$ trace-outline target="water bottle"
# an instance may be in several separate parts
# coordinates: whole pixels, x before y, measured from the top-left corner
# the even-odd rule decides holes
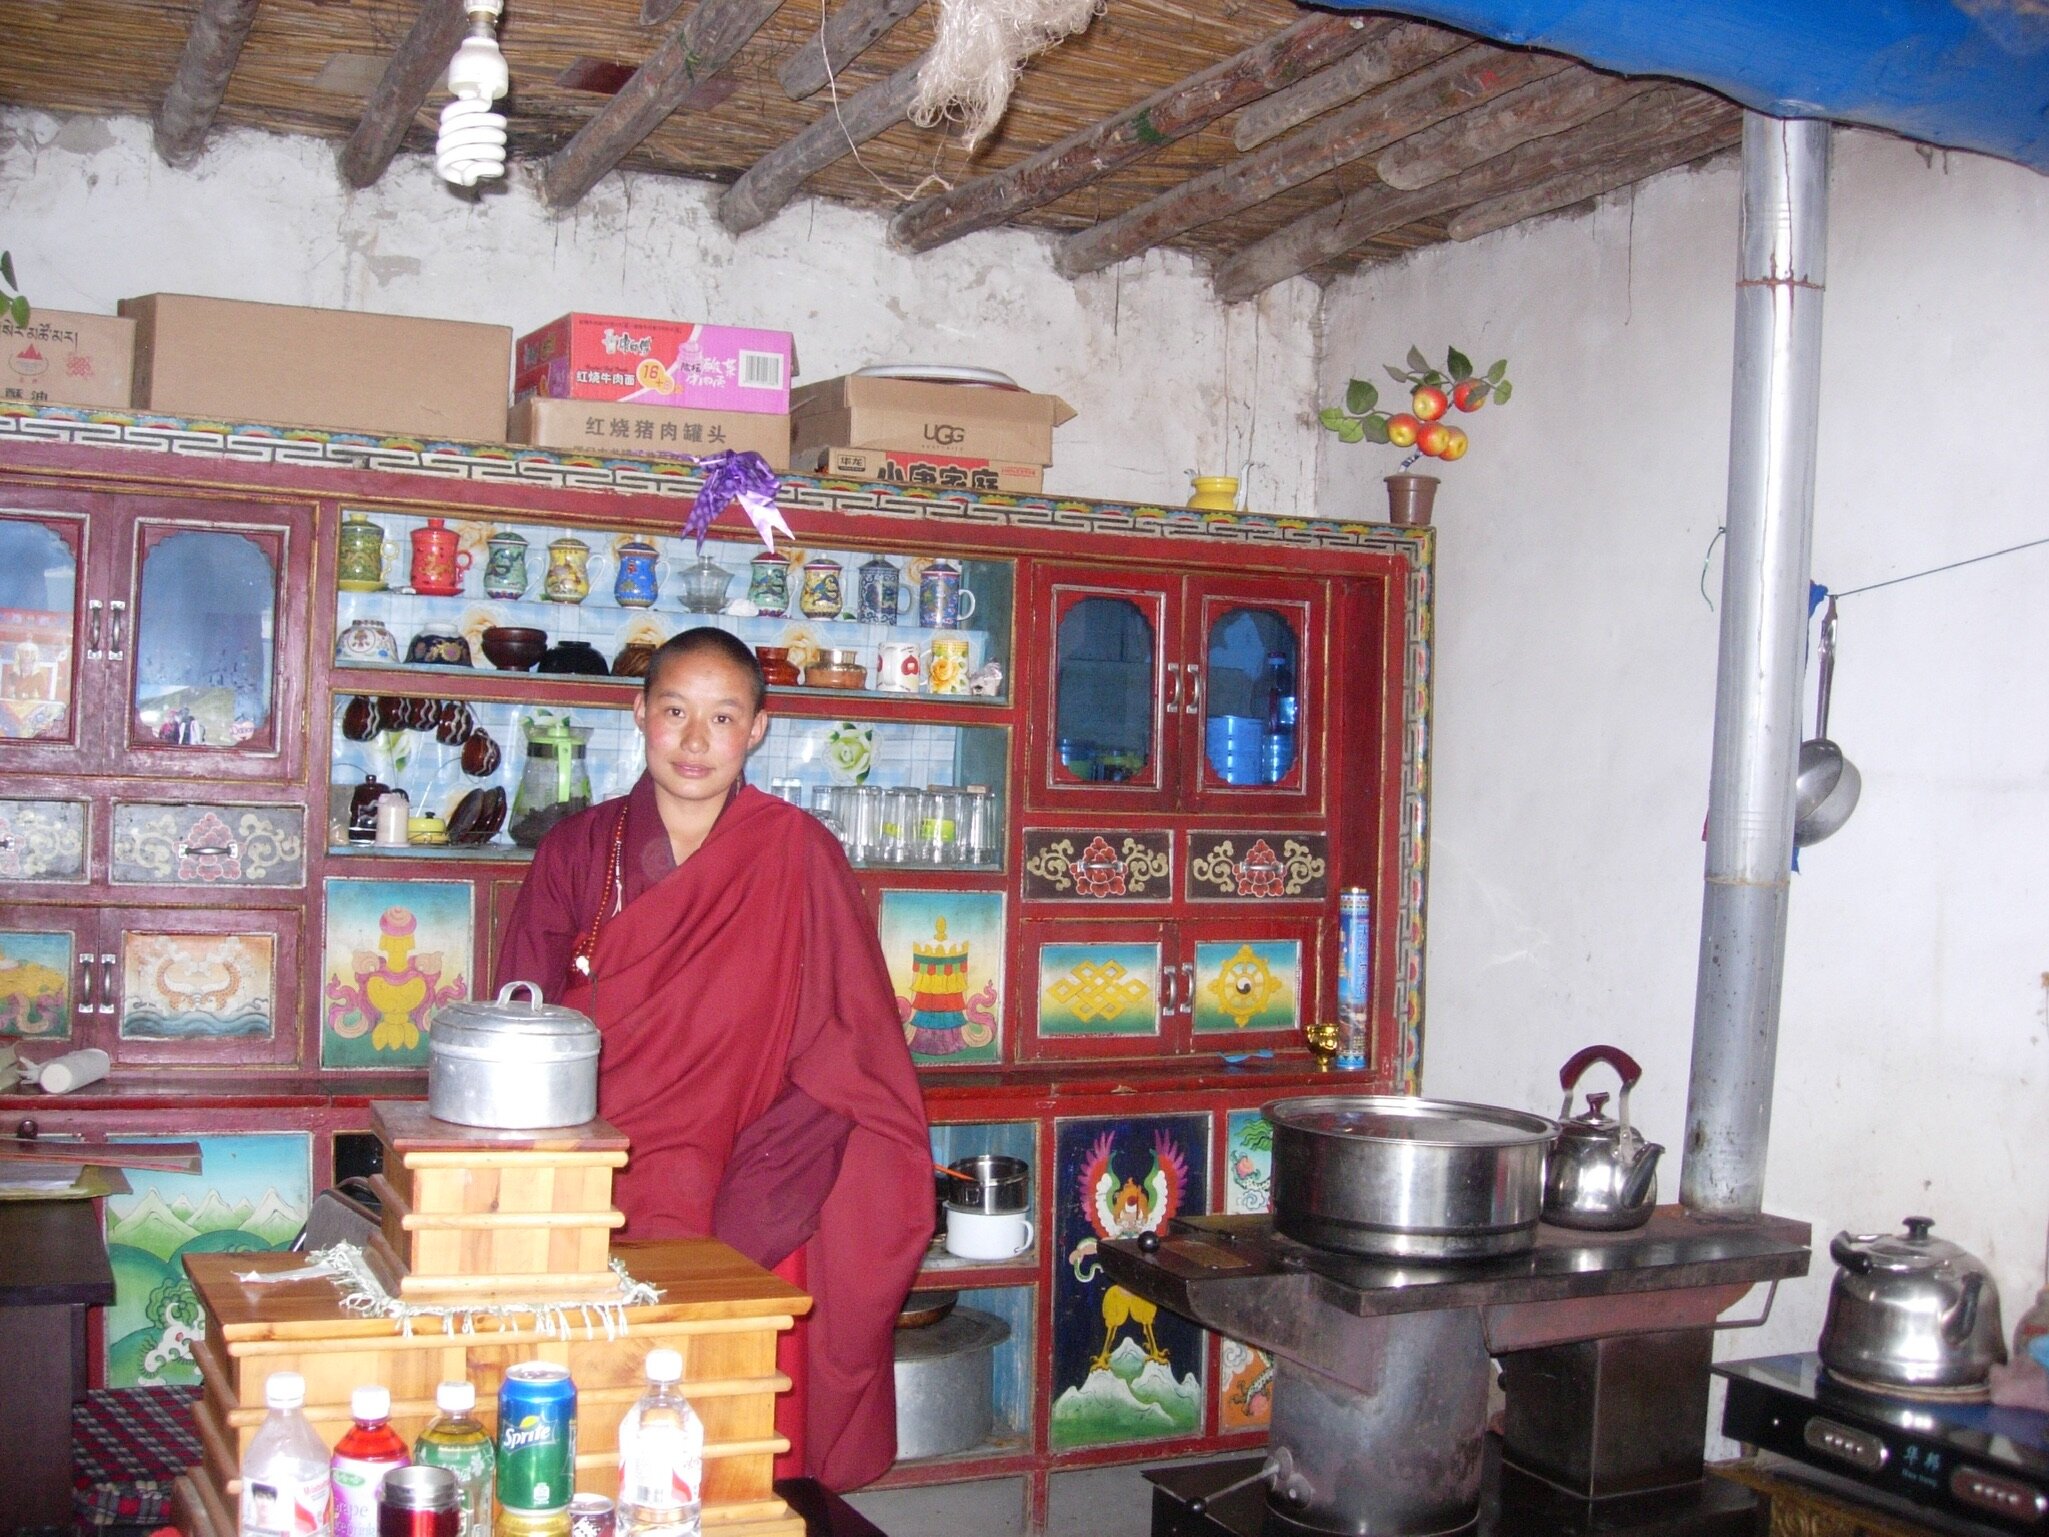
[[[699,1537],[704,1433],[698,1414],[677,1387],[683,1370],[679,1352],[670,1348],[651,1349],[645,1364],[650,1387],[620,1423],[618,1438],[620,1485],[616,1516],[618,1537]]]
[[[452,1473],[457,1480],[462,1537],[492,1537],[495,1472],[495,1449],[492,1434],[473,1414],[477,1395],[473,1385],[464,1380],[440,1383],[436,1390],[437,1416],[414,1441],[413,1456],[415,1464],[439,1467]]]
[[[1261,745],[1261,782],[1271,784],[1282,782],[1293,767],[1296,754],[1299,703],[1295,691],[1294,669],[1289,658],[1283,652],[1273,652],[1267,658],[1267,698]]]
[[[407,1443],[388,1425],[391,1397],[389,1389],[379,1384],[355,1387],[351,1396],[352,1426],[337,1443],[330,1463],[335,1501],[335,1537],[379,1537],[378,1487],[387,1471],[410,1464]]]
[[[267,1378],[265,1392],[268,1415],[251,1440],[240,1463],[239,1537],[332,1537],[331,1489],[328,1448],[302,1414],[306,1389],[302,1374],[276,1371]]]

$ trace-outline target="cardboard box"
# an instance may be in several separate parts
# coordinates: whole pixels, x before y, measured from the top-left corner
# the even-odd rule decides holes
[[[997,462],[980,458],[932,455],[910,450],[834,447],[807,461],[831,476],[887,482],[901,485],[981,492],[1037,493],[1043,491],[1044,470],[1041,466]]]
[[[759,452],[773,470],[786,470],[790,464],[790,422],[787,416],[687,410],[613,403],[529,397],[514,404],[507,425],[507,441],[572,450],[586,450],[633,458],[678,458],[704,456],[727,450]]]
[[[795,362],[792,336],[785,332],[671,321],[572,313],[518,340],[514,394],[734,413],[788,415]]]
[[[0,320],[0,400],[33,404],[56,404],[124,408],[130,405],[136,323],[126,318],[35,308],[26,327],[15,327],[10,320]]]
[[[1057,397],[995,388],[849,375],[801,387],[792,393],[793,450],[799,463],[817,462],[810,455],[836,446],[900,449],[1010,463],[1051,465],[1053,427],[1073,418],[1073,409]]]
[[[481,442],[499,442],[503,430],[511,347],[510,328],[482,324],[156,293],[120,301],[121,313],[137,321],[134,405],[174,415]]]

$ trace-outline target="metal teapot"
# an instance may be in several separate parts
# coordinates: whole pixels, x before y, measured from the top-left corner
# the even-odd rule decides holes
[[[1823,1364],[1833,1374],[1886,1388],[1964,1392],[1984,1384],[1992,1366],[2007,1361],[1997,1286],[1983,1264],[1960,1246],[1930,1237],[1931,1218],[1905,1217],[1906,1234],[1836,1235],[1829,1250],[1839,1269],[1833,1281],[1818,1348]]]
[[[1647,1141],[1629,1124],[1628,1093],[1641,1076],[1641,1067],[1628,1054],[1612,1046],[1595,1044],[1575,1054],[1559,1071],[1565,1097],[1559,1114],[1560,1128],[1547,1160],[1541,1219],[1555,1225],[1579,1229],[1625,1230],[1647,1222],[1656,1203],[1656,1167],[1664,1147]],[[1607,1093],[1589,1093],[1585,1113],[1571,1118],[1574,1088],[1587,1069],[1597,1062],[1606,1063],[1617,1072],[1621,1086],[1614,1120],[1606,1116]]]

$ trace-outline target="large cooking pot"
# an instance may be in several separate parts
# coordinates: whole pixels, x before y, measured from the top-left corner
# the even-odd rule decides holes
[[[1829,1249],[1839,1268],[1833,1281],[1818,1349],[1824,1366],[1833,1374],[1880,1387],[1960,1394],[1983,1388],[1992,1366],[2007,1361],[1996,1283],[1981,1262],[1957,1245],[1931,1237],[1932,1219],[1908,1216],[1905,1235],[1838,1233]]]
[[[518,1130],[580,1125],[597,1114],[597,1062],[602,1038],[590,1019],[576,1010],[545,1003],[534,983],[508,982],[494,999],[452,1003],[439,1009],[430,1028],[429,1113],[437,1119],[470,1126]],[[512,994],[524,988],[526,1000],[515,1001]]]
[[[897,1423],[897,1456],[901,1460],[962,1452],[989,1441],[993,1425],[992,1387],[994,1350],[1011,1335],[1006,1321],[972,1308],[957,1306],[929,1326],[899,1328],[894,1335],[894,1375]]]
[[[1274,1130],[1272,1200],[1275,1230],[1306,1245],[1379,1257],[1452,1262],[1521,1252],[1534,1246],[1540,1213],[1546,1149],[1560,1128],[1552,1120],[1513,1109],[1404,1096],[1330,1095],[1286,1099],[1267,1104],[1262,1112]]]

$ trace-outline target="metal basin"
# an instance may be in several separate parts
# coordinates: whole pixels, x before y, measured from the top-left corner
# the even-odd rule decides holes
[[[898,1329],[894,1336],[894,1374],[897,1410],[897,1454],[899,1461],[961,1452],[988,1442],[993,1428],[992,1373],[994,1350],[1010,1336],[1009,1324],[994,1316],[968,1307],[956,1307],[934,1325]]]
[[[1405,1096],[1335,1095],[1282,1099],[1263,1108],[1274,1131],[1272,1206],[1276,1231],[1303,1244],[1375,1257],[1431,1261],[1455,1261],[1520,1253],[1534,1246],[1541,1209],[1545,1155],[1559,1125],[1548,1118],[1506,1108]]]

